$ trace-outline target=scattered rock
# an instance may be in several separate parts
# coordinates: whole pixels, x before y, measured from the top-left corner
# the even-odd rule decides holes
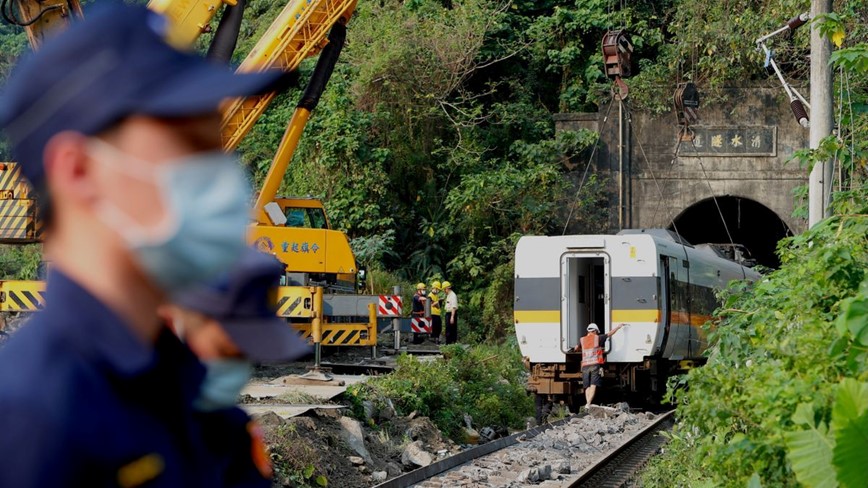
[[[429,465],[433,462],[433,458],[430,453],[426,452],[422,447],[422,441],[416,441],[407,445],[407,446],[402,453],[401,458],[402,464],[406,466],[415,466],[424,467]]]
[[[489,442],[498,438],[499,437],[497,433],[493,428],[489,427],[484,427],[479,431],[479,435],[485,442]]]
[[[361,457],[355,456],[350,456],[348,459],[352,464],[357,465],[364,465],[365,463],[365,459]]]
[[[411,420],[415,418],[417,414],[417,411],[414,410],[406,417]]]
[[[552,466],[547,464],[538,468],[538,474],[539,480],[547,480],[551,478],[552,470]]]
[[[367,421],[371,421],[375,418],[376,414],[376,408],[371,401],[366,400],[362,402],[362,406],[365,420]]]
[[[620,411],[625,413],[629,413],[630,411],[630,407],[628,403],[626,402],[620,402],[615,405],[615,408]]]
[[[569,462],[567,461],[562,461],[556,465],[555,470],[558,474],[570,474],[571,472],[571,467]]]
[[[539,481],[539,472],[538,468],[530,468],[521,472],[516,480],[517,482],[522,483],[535,483]]]
[[[370,455],[365,446],[361,426],[359,422],[348,417],[340,417],[339,422],[340,422],[342,439],[346,442],[348,446],[368,463],[372,463]]]
[[[376,483],[381,483],[387,480],[388,474],[386,471],[376,471],[372,473],[372,481]]]
[[[389,476],[397,476],[403,473],[403,470],[399,464],[392,462],[388,462],[386,465],[386,469]]]
[[[464,427],[463,430],[465,443],[468,444],[474,445],[478,444],[480,439],[480,435],[477,431],[472,428],[468,427]]]
[[[273,411],[268,411],[261,414],[255,415],[253,417],[260,426],[265,427],[276,427],[282,425],[287,422]]]

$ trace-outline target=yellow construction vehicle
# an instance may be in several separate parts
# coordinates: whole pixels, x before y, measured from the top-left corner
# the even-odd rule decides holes
[[[306,124],[332,72],[344,42],[347,23],[355,10],[356,0],[291,0],[239,67],[239,71],[249,72],[270,69],[295,70],[304,58],[320,54],[315,70],[287,128],[254,207],[255,219],[248,238],[258,249],[274,255],[286,265],[286,285],[278,291],[278,314],[292,320],[293,325],[318,345],[376,345],[376,296],[355,295],[358,269],[346,235],[330,228],[322,202],[309,198],[278,198],[276,194]],[[235,46],[245,0],[152,0],[148,7],[165,15],[169,22],[167,41],[180,48],[188,48],[209,27],[214,15],[223,8],[232,9],[224,13],[209,50],[209,56],[227,60]],[[0,170],[0,241],[8,243],[38,242],[41,237],[41,226],[28,191],[9,192],[7,181],[26,186],[13,163],[7,163]],[[13,0],[17,13],[3,0],[3,12],[5,19],[24,26],[35,49],[50,30],[61,27],[73,16],[82,14],[77,0],[63,0],[56,6],[41,0]],[[226,150],[234,150],[275,96],[271,94],[230,101],[224,108],[223,140]],[[41,301],[37,297],[31,309],[27,301],[20,300],[22,285],[29,295],[38,297],[43,285],[39,282],[6,282],[0,283],[0,310],[28,311],[40,308]],[[15,299],[25,305],[12,307],[10,297],[13,292]],[[14,223],[15,227],[3,227],[4,220]],[[2,177],[2,171],[9,171],[9,178]],[[13,207],[19,217],[12,220]]]

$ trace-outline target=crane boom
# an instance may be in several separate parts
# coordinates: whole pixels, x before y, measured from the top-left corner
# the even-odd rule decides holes
[[[238,68],[238,72],[255,72],[271,69],[290,71],[297,69],[302,60],[318,53],[327,43],[327,36],[332,26],[339,22],[346,24],[354,12],[357,0],[294,0],[287,4],[281,13]],[[235,149],[274,98],[274,93],[232,101],[224,110],[223,129],[223,144],[226,151]]]

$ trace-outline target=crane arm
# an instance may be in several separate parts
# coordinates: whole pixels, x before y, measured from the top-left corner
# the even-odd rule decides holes
[[[30,0],[0,0],[0,10],[5,21],[24,28],[30,44],[35,50],[53,32],[59,31],[69,23],[71,17],[82,17],[82,10],[79,0],[58,0],[42,2]]]
[[[327,43],[326,39],[331,27],[339,22],[345,26],[355,9],[357,0],[292,0],[284,8],[238,69],[239,72],[257,72],[272,69],[280,69],[286,71],[296,70],[303,59],[317,54]],[[223,125],[223,145],[226,150],[234,150],[246,135],[277,94],[271,93],[263,95],[234,100],[228,104],[224,110]]]

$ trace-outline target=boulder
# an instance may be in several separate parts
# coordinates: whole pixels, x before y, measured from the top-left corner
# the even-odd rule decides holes
[[[363,435],[360,423],[354,419],[347,417],[340,417],[339,422],[341,426],[341,437],[348,446],[368,463],[371,464],[372,460],[369,453],[365,447]]]
[[[571,467],[569,462],[567,461],[560,461],[555,467],[555,471],[559,474],[570,474],[571,472]]]
[[[372,481],[376,483],[381,483],[387,480],[388,475],[386,471],[376,471],[372,473]]]
[[[414,466],[424,467],[429,465],[433,462],[433,458],[431,454],[425,451],[422,447],[422,441],[416,441],[407,445],[403,452],[402,451],[401,460],[402,464],[409,467]]]

